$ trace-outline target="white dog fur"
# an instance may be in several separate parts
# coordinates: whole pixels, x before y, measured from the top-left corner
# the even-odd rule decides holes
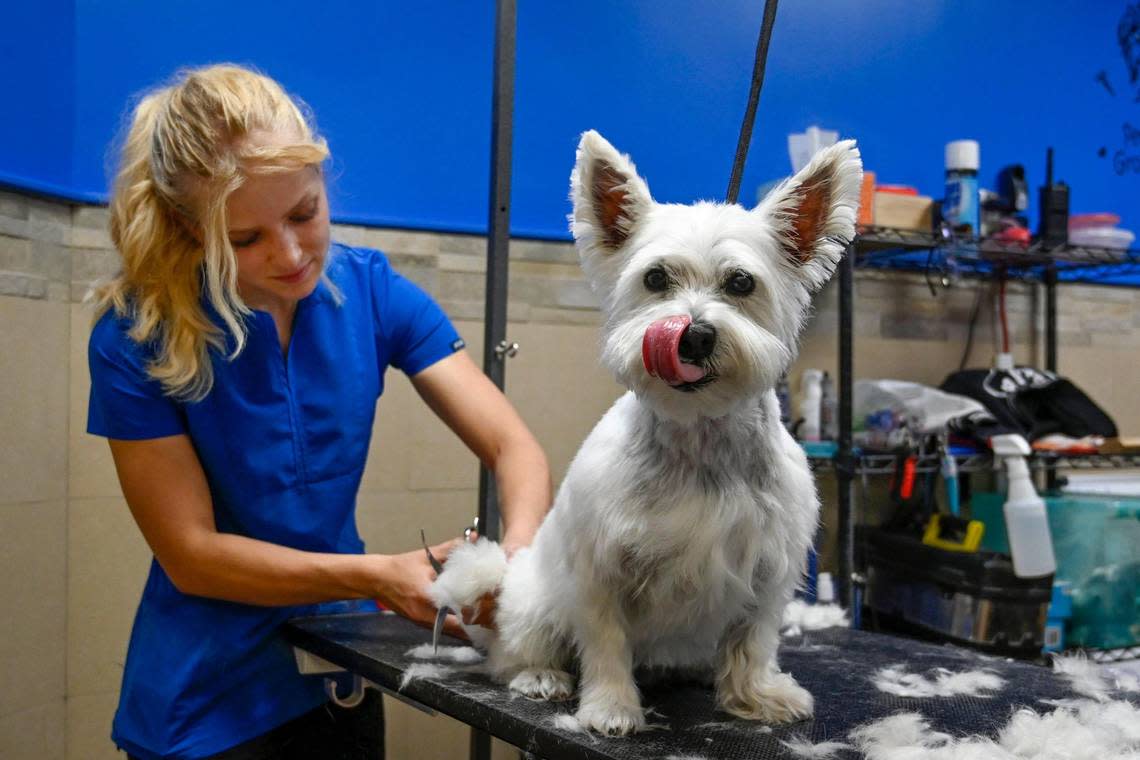
[[[605,320],[600,361],[628,388],[588,436],[569,468],[551,511],[531,544],[508,560],[485,540],[453,551],[432,592],[439,606],[465,607],[498,586],[495,634],[477,631],[493,674],[529,698],[568,699],[574,694],[571,661],[578,658],[580,702],[575,716],[584,728],[619,736],[647,727],[633,671],[638,666],[706,673],[722,709],[736,716],[777,724],[811,716],[813,698],[776,664],[781,614],[799,580],[818,519],[818,497],[804,453],[782,426],[774,387],[794,357],[813,293],[829,279],[854,232],[862,174],[860,155],[851,140],[825,150],[754,209],[708,202],[685,205],[655,203],[630,159],[591,130],[582,136],[572,177],[572,228],[584,271],[601,300]],[[646,331],[681,339],[671,366],[650,374]],[[692,320],[683,332],[670,332],[663,320],[675,317]]]

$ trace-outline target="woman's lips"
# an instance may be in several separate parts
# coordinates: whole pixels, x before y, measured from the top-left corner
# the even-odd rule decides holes
[[[290,274],[274,277],[277,280],[287,284],[295,284],[303,280],[308,274],[312,265],[311,261],[299,269]]]

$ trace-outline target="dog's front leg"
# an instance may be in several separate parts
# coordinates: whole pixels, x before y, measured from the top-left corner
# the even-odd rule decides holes
[[[624,735],[646,728],[646,722],[633,676],[633,657],[618,599],[598,583],[590,591],[580,597],[581,605],[576,626],[576,635],[581,667],[580,702],[576,717],[582,727],[608,735]]]
[[[778,724],[811,717],[813,710],[813,699],[810,693],[801,687],[791,676],[780,671],[777,663],[776,654],[779,642],[779,623],[783,606],[771,604],[771,608],[754,613],[753,617],[731,626],[724,635],[720,644],[717,678],[717,699],[722,710],[742,718]]]

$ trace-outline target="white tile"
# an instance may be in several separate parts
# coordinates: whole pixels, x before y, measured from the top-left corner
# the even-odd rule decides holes
[[[125,756],[117,750],[110,738],[112,721],[118,700],[118,693],[118,691],[92,695],[69,697],[67,704],[67,724],[66,729],[67,745],[66,760],[125,760]]]
[[[0,432],[0,504],[45,501],[65,498],[67,483],[68,374],[68,339],[69,325],[67,304],[0,296]]]
[[[5,716],[62,699],[65,691],[66,621],[66,522],[64,501],[0,505],[0,597],[7,612],[0,643],[0,715]]]
[[[124,500],[120,499],[73,499],[70,503],[68,517],[67,694],[71,697],[103,693],[120,687],[130,631],[152,556]]]
[[[17,712],[0,716],[0,757],[4,760],[61,760],[65,757],[66,709],[62,696],[50,702]]]

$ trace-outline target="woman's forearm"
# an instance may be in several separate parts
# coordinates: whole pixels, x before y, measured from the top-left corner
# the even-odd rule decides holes
[[[503,523],[502,542],[508,549],[529,545],[551,505],[552,489],[548,463],[542,449],[529,434],[503,448],[496,461],[494,469],[499,492],[500,509]]]
[[[213,532],[188,540],[177,568],[165,568],[176,586],[184,593],[253,605],[276,606],[307,604],[346,599],[374,598],[385,583],[385,575],[390,569],[390,558],[383,555],[359,555],[307,552],[237,535]]]

